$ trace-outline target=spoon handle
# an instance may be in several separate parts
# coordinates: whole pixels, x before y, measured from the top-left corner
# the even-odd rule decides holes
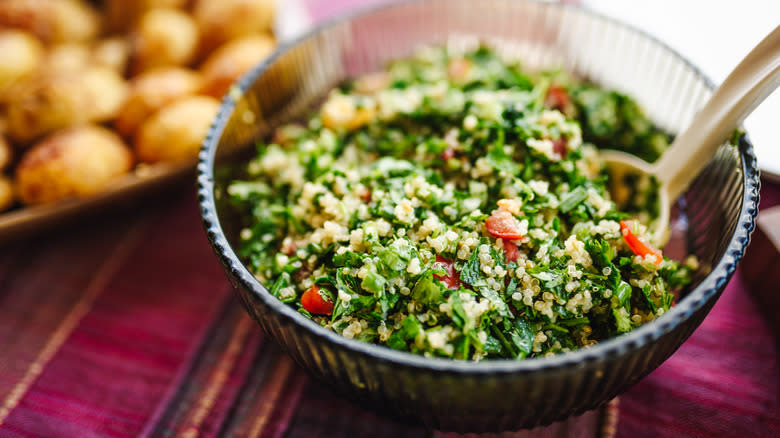
[[[655,173],[662,184],[666,184],[670,200],[674,200],[684,192],[690,183],[708,163],[716,151],[751,112],[780,85],[780,26],[778,26],[761,41],[739,64],[716,90],[706,105],[701,108],[685,131],[676,137],[675,141],[654,166]]]

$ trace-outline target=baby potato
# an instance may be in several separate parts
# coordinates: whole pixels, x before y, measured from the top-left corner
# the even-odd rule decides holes
[[[24,204],[41,204],[74,197],[86,196],[102,190],[113,179],[128,172],[132,168],[133,158],[130,151],[116,134],[102,127],[94,125],[84,125],[57,132],[47,137],[27,151],[22,157],[16,171],[17,195]]]
[[[7,126],[8,134],[11,138],[20,143],[27,143],[51,131],[86,121],[88,115],[83,111],[92,104],[84,91],[82,78],[69,72],[51,72],[51,74],[40,74],[26,80],[13,89],[7,108]]]
[[[36,70],[44,56],[44,50],[42,45],[38,39],[26,32],[14,30],[2,30],[0,33],[0,65],[0,101],[4,100],[11,87],[23,78],[29,75]]]
[[[0,133],[0,171],[6,170],[11,163],[13,159],[13,151],[12,147],[5,137]]]
[[[109,68],[97,66],[91,66],[81,70],[76,70],[44,73],[24,81],[19,87],[15,87],[7,108],[8,133],[10,137],[22,143],[26,143],[52,131],[80,123],[108,121],[116,117],[127,92],[127,86],[123,78]]]
[[[125,38],[119,37],[115,37],[98,41],[93,48],[91,59],[97,65],[101,65],[110,68],[122,75],[126,71],[130,55],[130,47],[129,43]]]
[[[200,67],[204,77],[204,84],[203,93],[219,98],[226,93],[231,84],[272,53],[275,47],[275,40],[269,35],[250,35],[229,42],[217,49]]]
[[[258,33],[270,32],[273,22],[277,7],[277,0],[197,0],[193,12],[201,33],[201,42],[200,53],[205,54],[228,41],[246,35]]]
[[[123,38],[116,37],[98,41],[93,46],[82,43],[66,43],[55,45],[47,52],[42,68],[49,72],[80,70],[92,66],[102,66],[110,68],[121,75],[126,69],[130,50],[129,43]]]
[[[144,162],[174,161],[195,158],[212,122],[218,111],[219,103],[216,99],[206,96],[193,96],[180,99],[164,107],[145,121],[136,135],[134,144],[137,157]]]
[[[15,200],[14,191],[12,180],[8,177],[4,175],[0,175],[0,212],[9,209],[13,205]]]
[[[47,53],[44,61],[42,70],[49,72],[56,72],[77,71],[85,68],[90,64],[91,54],[91,49],[87,44],[81,43],[74,43],[65,43],[52,46]]]
[[[153,9],[143,15],[131,37],[133,46],[132,74],[136,74],[155,67],[171,65],[186,65],[191,61],[195,54],[198,42],[198,29],[192,18],[184,12],[172,9]]]
[[[92,39],[98,34],[100,26],[98,14],[85,2],[81,0],[1,0],[0,5],[0,28],[6,27],[24,29],[34,34],[46,43],[83,42]]]
[[[152,9],[161,8],[180,8],[186,6],[191,0],[104,0],[105,8],[105,17],[109,29],[113,31],[125,31],[130,29],[144,13]]]
[[[96,122],[100,122],[112,120],[116,118],[123,103],[127,95],[128,86],[126,80],[115,71],[107,67],[95,66],[94,65],[82,72],[84,85],[89,96],[92,101],[90,110],[85,109],[89,116],[89,121]]]
[[[119,133],[125,136],[131,136],[142,122],[152,114],[165,105],[184,96],[196,94],[201,85],[200,75],[194,71],[179,67],[161,67],[143,73],[135,77],[130,83],[128,95],[119,112],[115,125]]]

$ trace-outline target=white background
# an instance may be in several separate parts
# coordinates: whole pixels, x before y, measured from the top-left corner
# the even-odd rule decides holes
[[[648,31],[689,59],[714,81],[719,84],[738,63],[763,37],[780,24],[780,0],[659,0],[649,1],[627,0],[585,0],[585,4],[594,9]],[[775,91],[745,122],[745,127],[755,147],[760,166],[764,174],[772,173],[775,179],[780,179],[780,91]]]

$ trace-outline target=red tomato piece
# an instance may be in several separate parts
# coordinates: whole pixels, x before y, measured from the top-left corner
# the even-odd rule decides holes
[[[448,74],[450,78],[456,81],[461,81],[466,79],[468,75],[472,68],[472,63],[470,60],[461,58],[451,60],[448,66]]]
[[[434,274],[434,277],[441,281],[446,285],[448,289],[452,289],[455,290],[460,288],[461,282],[459,277],[459,273],[455,270],[453,262],[438,255],[436,256],[436,262],[441,264],[447,272],[447,275],[442,275]]]
[[[554,85],[549,87],[545,100],[546,106],[563,111],[570,105],[571,99],[568,93],[564,87]]]
[[[649,254],[654,255],[656,259],[655,264],[658,265],[663,261],[663,257],[662,252],[651,245],[642,240],[632,232],[632,225],[631,221],[625,221],[621,220],[620,225],[622,234],[625,241],[633,253],[642,257],[644,257]]]
[[[558,138],[560,139],[553,140],[553,151],[559,155],[563,158],[565,158],[567,154],[567,151],[566,140],[562,138]]]
[[[320,293],[320,288],[315,285],[305,291],[301,297],[301,303],[304,308],[305,309],[312,314],[323,315],[331,315],[334,308],[334,304],[323,297]]]
[[[367,204],[371,202],[372,197],[372,193],[370,189],[366,188],[360,195],[361,200],[362,200]]]
[[[450,147],[448,147],[443,151],[441,156],[444,161],[447,161],[455,156],[455,152],[454,148]]]
[[[504,244],[504,248],[507,262],[516,262],[519,256],[519,250],[517,245],[511,241],[507,239],[503,240]]]
[[[485,220],[485,225],[490,234],[499,238],[514,240],[523,238],[520,222],[509,212],[505,210],[499,209]]]
[[[287,246],[283,246],[281,249],[281,252],[286,255],[290,256],[294,254],[297,249],[297,247],[295,243],[291,243]]]

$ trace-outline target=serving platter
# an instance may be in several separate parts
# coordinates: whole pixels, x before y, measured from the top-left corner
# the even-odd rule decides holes
[[[78,198],[47,204],[17,207],[0,214],[0,243],[24,238],[41,231],[76,220],[78,218],[104,211],[110,211],[138,204],[151,197],[168,193],[172,190],[190,189],[192,184],[186,186],[186,181],[194,179],[195,160],[189,160],[185,162],[173,163],[141,164],[129,173],[118,178],[103,190],[88,197]],[[293,39],[309,28],[312,22],[301,0],[285,0],[280,2],[274,25],[274,33],[280,44]]]

